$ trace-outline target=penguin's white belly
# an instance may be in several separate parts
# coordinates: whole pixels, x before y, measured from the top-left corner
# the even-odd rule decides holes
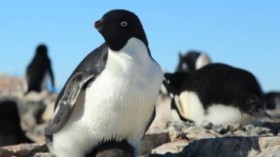
[[[69,155],[73,156],[83,156],[85,152],[88,152],[100,142],[112,139],[117,140],[121,140],[125,139],[136,148],[139,148],[141,139],[145,131],[146,126],[153,113],[155,102],[162,80],[162,72],[159,66],[154,62],[151,59],[144,63],[140,61],[138,62],[117,54],[109,52],[108,60],[104,70],[88,87],[85,91],[81,93],[71,117],[65,126],[58,132],[54,136],[53,145],[54,151],[57,155],[62,154],[61,156]]]
[[[177,104],[181,104],[177,107],[181,108],[179,109],[184,117],[194,121],[195,123],[200,124],[204,121],[206,121],[210,122],[214,124],[223,124],[231,122],[239,122],[244,124],[251,123],[252,123],[252,118],[246,115],[247,114],[242,114],[240,110],[238,108],[231,106],[233,105],[217,104],[212,104],[209,106],[207,110],[204,108],[197,95],[195,92],[188,91],[184,91],[186,92],[181,93],[179,97],[176,98],[180,101],[179,103],[177,99]]]

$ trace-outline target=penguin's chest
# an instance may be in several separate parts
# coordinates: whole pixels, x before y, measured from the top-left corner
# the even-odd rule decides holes
[[[127,73],[123,73],[119,71],[119,74],[115,75],[110,72],[105,70],[103,74],[100,75],[100,78],[97,78],[94,83],[90,85],[85,94],[85,98],[83,120],[89,128],[95,134],[100,134],[100,136],[108,137],[114,136],[131,135],[139,130],[143,129],[151,116],[153,109],[157,89],[153,87],[147,79],[145,79],[149,76],[143,76],[139,78],[134,72]]]
[[[93,138],[97,140],[108,140],[113,139],[118,140],[127,139],[130,143],[134,143],[140,140],[145,130],[147,124],[150,119],[154,109],[154,105],[162,80],[162,72],[159,66],[150,59],[129,55],[125,53],[121,54],[117,54],[109,51],[107,63],[104,70],[102,72],[88,87],[83,94],[81,94],[72,117],[77,128],[81,128],[87,132],[89,138]]]

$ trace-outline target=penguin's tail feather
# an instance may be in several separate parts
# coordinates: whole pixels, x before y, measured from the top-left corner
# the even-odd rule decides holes
[[[249,109],[249,114],[257,120],[262,121],[260,122],[271,123],[280,123],[280,119],[272,116],[267,113],[264,108],[264,101],[259,97],[255,95],[251,95],[247,97],[246,105],[251,107]]]
[[[264,109],[258,109],[257,111],[252,113],[252,116],[258,120],[262,122],[271,123],[280,123],[280,119],[272,116],[267,113]]]

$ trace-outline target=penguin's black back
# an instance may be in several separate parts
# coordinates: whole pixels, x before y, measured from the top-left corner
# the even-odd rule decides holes
[[[187,84],[182,86],[187,90],[195,91],[197,93],[205,108],[214,103],[217,104],[222,104],[237,105],[242,111],[255,110],[253,109],[248,109],[252,107],[251,103],[255,103],[255,107],[257,108],[264,105],[264,98],[263,93],[259,84],[255,77],[250,72],[223,64],[215,63],[217,64],[210,64],[202,68],[195,73],[191,78],[191,83],[185,83]]]
[[[214,63],[205,66],[198,70],[190,74],[182,72],[179,72],[171,74],[165,74],[166,79],[170,81],[168,85],[165,80],[164,83],[167,88],[168,92],[179,95],[185,91],[195,92],[199,98],[204,108],[207,109],[210,105],[215,104],[219,104],[232,105],[236,107],[240,108],[241,111],[248,112],[253,112],[259,108],[264,108],[264,96],[261,88],[259,84],[254,75],[249,72],[242,69],[235,68],[228,65],[223,64],[219,63]]]
[[[197,60],[201,54],[200,52],[192,50],[192,51],[187,52],[185,55],[179,55],[179,62],[176,69],[176,72],[192,72],[196,70],[196,64]],[[183,67],[183,64],[186,64],[187,65],[187,69]]]
[[[164,76],[166,80],[164,81],[163,82],[163,83],[167,90],[167,92],[172,94],[179,95],[185,88],[189,88],[190,85],[187,83],[190,83],[190,74],[186,72],[177,72],[173,73],[165,73]]]

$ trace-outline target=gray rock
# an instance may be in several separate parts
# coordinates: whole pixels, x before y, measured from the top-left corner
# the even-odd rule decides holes
[[[223,134],[227,133],[230,129],[231,128],[227,125],[214,125],[212,129],[216,132],[222,134]]]
[[[0,156],[3,157],[14,157],[12,156],[21,157],[33,157],[36,153],[41,152],[41,153],[49,151],[47,150],[47,146],[44,144],[19,144],[21,145],[8,146],[4,147],[0,147]]]
[[[226,137],[226,138],[204,139],[195,141],[191,143],[186,147],[184,149],[182,153],[180,154],[183,156],[200,156],[205,157],[203,156],[212,157],[249,157],[264,156],[268,155],[273,156],[279,156],[280,138],[280,137]]]
[[[143,141],[142,139],[141,148],[141,155],[146,155],[150,154],[151,151],[155,148],[166,143],[170,142],[170,140],[169,136],[167,132],[161,132],[163,133],[151,134],[147,134],[145,135]]]
[[[213,125],[212,123],[207,121],[203,121],[201,125],[201,127],[205,128],[206,129],[212,129]]]
[[[189,143],[189,141],[185,139],[181,139],[179,140],[167,143],[164,144],[152,150],[152,153],[155,154],[159,154],[163,155],[167,153],[174,154],[182,151],[185,146]]]
[[[54,157],[56,156],[50,153],[37,153],[32,157]]]
[[[243,125],[239,123],[230,123],[223,125],[214,125],[207,122],[203,122],[202,125],[198,126],[191,122],[174,121],[170,122],[172,120],[170,110],[170,103],[168,99],[163,98],[158,100],[157,105],[157,116],[144,138],[142,142],[142,155],[153,157],[158,157],[163,156],[167,157],[188,156],[218,156],[229,156],[268,157],[275,157],[280,156],[280,137],[274,135],[280,135],[280,123],[263,123],[251,125]],[[5,90],[5,92],[0,91],[0,100],[8,99],[16,102],[20,111],[20,115],[21,123],[24,128],[25,133],[34,141],[38,143],[44,143],[44,130],[48,121],[52,118],[54,104],[57,94],[51,94],[46,92],[38,93],[30,93],[24,96],[19,94],[20,93],[10,95],[15,92],[14,88],[11,90]],[[47,149],[44,144],[27,144],[8,147],[0,147],[0,157],[22,156],[53,157],[53,155],[47,152]],[[4,138],[0,137],[0,143]],[[12,85],[8,83],[3,86]],[[266,137],[268,136],[274,136],[276,137]],[[2,130],[3,125],[0,125]],[[42,112],[44,113],[42,117]]]

